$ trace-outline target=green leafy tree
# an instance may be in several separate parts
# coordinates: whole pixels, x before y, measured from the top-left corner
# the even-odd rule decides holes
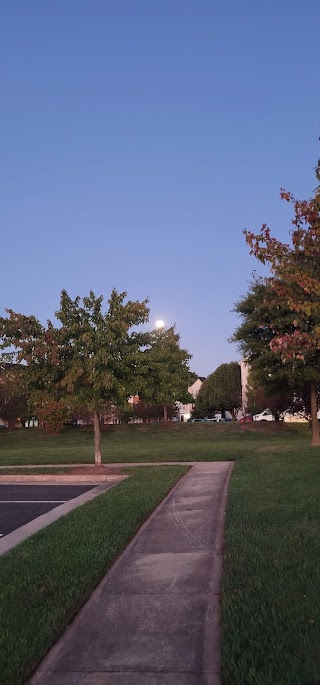
[[[194,374],[190,371],[189,364],[191,357],[187,350],[180,347],[180,336],[175,330],[175,326],[172,327],[158,331],[152,331],[149,335],[149,344],[144,353],[144,373],[139,391],[139,395],[142,401],[147,404],[157,404],[163,406],[163,417],[166,422],[168,418],[168,410],[177,402],[188,403],[194,401],[187,389],[194,380]]]
[[[261,412],[268,408],[274,416],[276,421],[280,419],[281,415],[286,411],[294,411],[296,408],[295,398],[293,388],[289,385],[285,384],[278,388],[272,387],[270,383],[262,386],[259,377],[255,377],[254,370],[249,373],[247,392],[246,395],[246,411],[251,414],[256,414]]]
[[[217,411],[224,413],[229,410],[234,419],[241,406],[242,401],[241,388],[241,373],[239,364],[237,362],[223,363],[211,374],[207,378],[204,382],[200,390],[196,399],[194,415],[205,415],[210,417]]]
[[[235,311],[240,315],[242,320],[231,339],[232,342],[236,342],[243,356],[250,366],[252,384],[255,389],[263,388],[267,396],[280,394],[284,391],[289,397],[303,385],[303,378],[301,378],[301,364],[293,359],[284,364],[280,353],[271,349],[271,345],[274,335],[274,327],[282,331],[294,330],[294,313],[288,306],[284,306],[279,298],[276,302],[270,279],[255,279],[250,286],[247,294],[236,304]]]
[[[283,365],[290,364],[295,373],[299,373],[302,382],[309,385],[311,412],[312,445],[320,445],[319,427],[317,417],[317,392],[320,380],[320,190],[318,186],[314,197],[308,200],[296,200],[291,193],[281,190],[281,198],[293,205],[294,217],[292,221],[291,244],[284,243],[271,236],[270,230],[265,224],[257,235],[245,230],[246,239],[252,254],[263,264],[269,266],[272,275],[269,280],[268,305],[271,318],[270,325],[272,336],[270,343],[270,350],[279,356]],[[291,313],[287,329],[278,324],[278,307]],[[320,182],[320,164],[318,163],[316,174]]]
[[[136,386],[143,355],[143,349],[148,339],[148,335],[131,329],[148,321],[147,301],[125,301],[126,293],[113,290],[109,299],[107,312],[102,312],[103,296],[97,297],[91,291],[88,297],[71,299],[64,289],[60,299],[60,309],[55,313],[59,326],[55,326],[49,321],[45,328],[33,316],[29,317],[8,310],[8,317],[0,317],[0,337],[2,341],[2,350],[14,346],[16,361],[26,361],[29,391],[36,402],[43,403],[43,398],[67,404],[76,404],[91,411],[93,416],[94,432],[95,460],[96,465],[101,464],[100,416],[109,403],[122,406]]]
[[[279,299],[275,303],[275,296],[270,279],[255,279],[251,285],[247,294],[236,304],[235,311],[240,315],[242,320],[230,341],[237,343],[242,354],[250,367],[248,382],[246,410],[250,413],[258,413],[268,407],[277,418],[284,410],[290,413],[300,413],[311,417],[310,398],[310,389],[305,377],[305,369],[303,361],[294,357],[289,359],[284,363],[280,352],[272,349],[271,345],[274,337],[274,330],[285,332],[294,331],[295,313]]]
[[[131,421],[134,416],[134,407],[128,402],[126,402],[122,407],[118,408],[113,407],[112,409],[112,413],[113,417],[114,418],[118,419],[121,423],[127,424]]]

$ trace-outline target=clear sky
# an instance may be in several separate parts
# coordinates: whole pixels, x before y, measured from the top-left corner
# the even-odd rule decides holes
[[[89,288],[108,297],[112,287],[127,291],[131,299],[150,297],[152,326],[158,317],[170,325],[175,321],[184,346],[193,354],[192,369],[205,376],[219,364],[237,358],[236,348],[227,342],[238,320],[231,311],[237,298],[245,292],[256,263],[249,255],[241,230],[246,227],[256,231],[266,221],[279,237],[286,238],[290,225],[288,207],[279,201],[279,190],[282,185],[302,197],[310,195],[315,186],[313,168],[320,153],[318,138],[320,131],[319,47],[320,0],[79,0],[12,0],[2,3],[0,11],[0,130],[1,314],[6,306],[44,320],[57,310],[60,290],[65,287],[71,296],[88,294]]]

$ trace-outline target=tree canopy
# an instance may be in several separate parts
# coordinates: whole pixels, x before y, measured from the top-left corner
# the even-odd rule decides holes
[[[285,381],[277,383],[275,380],[268,378],[268,381],[263,380],[260,373],[255,373],[255,366],[250,368],[247,385],[245,403],[245,411],[251,414],[257,414],[268,408],[274,416],[275,420],[279,420],[284,412],[288,412],[293,413],[297,411],[303,411],[303,406],[301,396],[296,395],[291,384]]]
[[[242,403],[241,382],[241,373],[239,364],[237,362],[223,363],[211,374],[207,378],[201,387],[196,400],[194,413],[201,416],[205,415],[210,417],[217,411],[225,412],[229,411],[234,418]]]
[[[294,313],[288,306],[284,306],[280,299],[276,299],[269,279],[256,279],[250,286],[248,293],[236,304],[235,311],[240,315],[242,320],[231,340],[238,343],[239,348],[244,358],[250,366],[251,371],[254,376],[254,387],[263,387],[268,395],[275,394],[290,386],[289,394],[299,389],[304,385],[304,378],[302,374],[303,366],[301,360],[291,359],[284,364],[280,351],[274,350],[270,347],[274,337],[274,329],[285,331],[294,330]]]
[[[126,292],[119,293],[113,288],[105,314],[102,309],[103,297],[96,297],[92,291],[85,297],[72,299],[64,289],[61,293],[60,308],[55,314],[59,325],[54,325],[50,320],[45,327],[33,316],[27,316],[8,310],[8,317],[0,317],[0,335],[2,350],[14,347],[14,351],[8,354],[18,362],[26,362],[27,368],[26,376],[28,389],[39,409],[45,404],[54,402],[78,404],[92,411],[94,420],[95,452],[95,464],[101,463],[100,433],[99,415],[108,403],[120,405],[134,392],[141,374],[141,366],[144,348],[148,341],[148,335],[133,328],[148,321],[147,301],[125,301]]]
[[[23,381],[24,369],[17,365],[4,364],[0,366],[0,418],[8,424],[9,428],[13,428],[15,424],[19,421],[23,423],[29,416],[29,411],[27,403],[27,399],[24,388]]]
[[[271,235],[270,229],[264,224],[259,234],[245,231],[246,239],[251,253],[263,264],[269,266],[271,274],[263,283],[263,291],[266,296],[264,302],[260,302],[258,315],[251,312],[251,320],[246,307],[250,302],[250,294],[237,309],[244,317],[243,328],[236,331],[235,338],[242,343],[242,350],[252,358],[256,356],[257,340],[264,345],[263,364],[271,352],[276,356],[278,361],[277,370],[278,377],[291,378],[301,385],[309,384],[312,421],[312,444],[320,445],[317,415],[317,389],[320,379],[320,193],[318,188],[314,196],[308,200],[296,200],[291,193],[281,190],[281,198],[292,204],[294,210],[293,227],[291,234],[291,244],[282,242]],[[256,328],[253,336],[245,325],[252,326],[254,315],[258,326],[259,314],[262,315],[260,334]],[[320,181],[320,167],[318,163],[316,173]],[[257,297],[257,288],[252,294]],[[274,369],[274,357],[271,363]]]
[[[178,401],[185,403],[193,402],[193,397],[188,393],[188,388],[195,379],[195,375],[190,371],[189,364],[191,356],[187,350],[180,347],[180,337],[174,326],[158,331],[151,331],[148,346],[144,353],[144,378],[139,390],[140,399],[146,403],[162,405],[165,421],[167,418],[168,408],[173,406]]]

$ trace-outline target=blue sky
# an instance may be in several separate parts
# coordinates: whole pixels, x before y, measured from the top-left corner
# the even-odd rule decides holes
[[[0,49],[1,71],[0,140],[1,314],[6,307],[47,320],[58,307],[60,290],[65,287],[72,296],[87,294],[90,288],[107,298],[112,287],[127,291],[131,299],[150,297],[152,323],[162,317],[169,326],[175,321],[184,346],[193,354],[192,369],[205,376],[219,364],[237,358],[235,347],[227,342],[237,322],[232,305],[246,291],[251,272],[259,266],[249,254],[241,230],[246,227],[256,231],[266,221],[279,238],[286,238],[291,223],[287,205],[280,202],[279,190],[282,185],[302,197],[310,195],[315,185],[313,170],[319,152],[320,112],[318,46],[320,19],[320,0],[270,0],[264,3],[251,0],[49,0],[9,0],[0,10]]]

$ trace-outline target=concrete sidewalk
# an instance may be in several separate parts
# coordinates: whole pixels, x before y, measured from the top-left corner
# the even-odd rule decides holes
[[[94,592],[65,633],[41,664],[29,685],[148,685],[220,685],[219,597],[220,587],[222,531],[228,479],[233,462],[216,462],[196,464],[167,497],[143,526],[119,559]]]

